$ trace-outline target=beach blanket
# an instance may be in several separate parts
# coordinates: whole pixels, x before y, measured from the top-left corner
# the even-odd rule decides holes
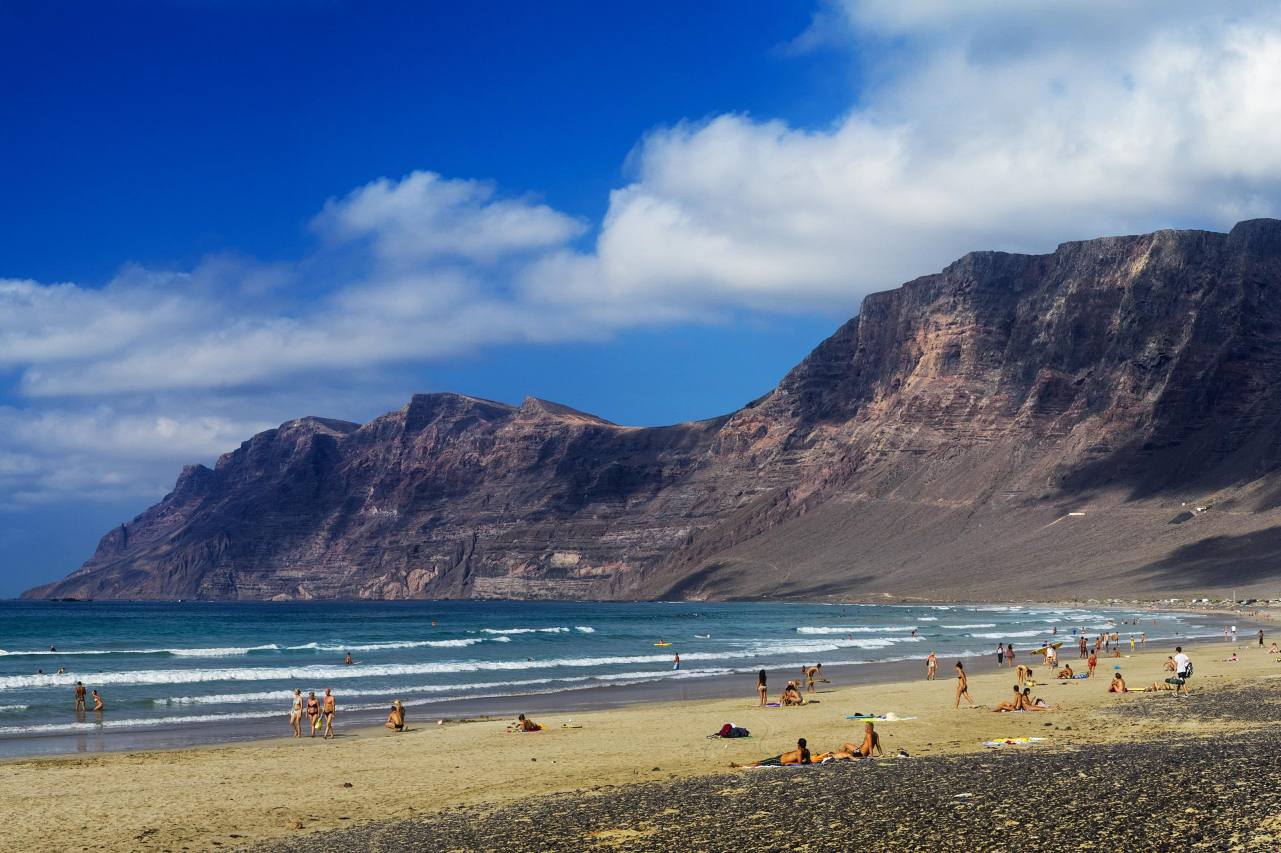
[[[1000,748],[1008,746],[1024,746],[1044,741],[1046,738],[1038,737],[1016,737],[1012,738],[1007,738],[990,740],[983,743],[983,746],[990,748]]]
[[[871,714],[858,714],[846,715],[845,719],[864,721],[882,722],[914,720],[918,718],[914,716],[903,717],[891,712],[883,715]]]

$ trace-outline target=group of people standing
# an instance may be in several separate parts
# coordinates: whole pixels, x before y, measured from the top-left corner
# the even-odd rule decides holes
[[[289,716],[294,738],[302,738],[302,721],[305,714],[308,722],[309,737],[314,737],[323,726],[322,738],[327,739],[334,737],[333,722],[336,712],[336,698],[329,687],[325,689],[323,699],[317,699],[314,691],[309,692],[307,698],[303,699],[301,690],[296,688],[294,694]]]
[[[86,712],[86,687],[83,682],[78,680],[75,686],[75,708],[76,712]],[[90,690],[93,701],[93,711],[101,713],[105,710],[105,705],[102,697],[97,689]]]

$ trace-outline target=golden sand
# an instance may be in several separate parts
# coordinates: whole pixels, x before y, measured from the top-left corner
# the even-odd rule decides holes
[[[456,805],[492,804],[552,792],[586,791],[660,778],[726,772],[731,765],[784,752],[802,735],[815,750],[831,749],[861,733],[862,725],[844,717],[853,712],[890,712],[916,720],[877,723],[888,756],[903,748],[913,756],[980,750],[982,741],[1001,737],[1046,736],[1044,748],[1158,737],[1171,727],[1102,713],[1116,703],[1176,701],[1168,693],[1115,695],[1106,692],[1113,665],[1119,663],[1132,690],[1164,679],[1163,662],[1173,648],[1153,649],[1130,658],[1101,658],[1095,679],[1057,682],[1040,666],[1035,694],[1063,708],[1051,714],[996,714],[986,710],[954,709],[953,660],[940,659],[939,679],[861,686],[824,685],[817,704],[796,708],[756,708],[753,677],[744,677],[744,698],[651,704],[573,715],[582,728],[561,728],[564,715],[539,717],[549,730],[531,734],[506,734],[504,721],[475,721],[442,726],[410,716],[411,731],[397,735],[382,729],[349,730],[333,741],[281,739],[234,746],[0,762],[0,797],[7,819],[0,845],[5,850],[111,850],[214,849],[371,821],[410,817]],[[1190,650],[1196,667],[1193,690],[1221,689],[1239,680],[1281,675],[1277,658],[1244,641],[1236,644],[1204,642]],[[1011,695],[1012,675],[986,657],[966,660],[974,700],[992,706]],[[751,729],[750,740],[706,739],[726,721]],[[1239,647],[1239,663],[1221,661]],[[1084,665],[1073,652],[1060,661]]]

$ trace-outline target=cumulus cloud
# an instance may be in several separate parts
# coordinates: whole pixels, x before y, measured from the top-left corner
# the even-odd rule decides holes
[[[379,179],[339,199],[331,199],[313,223],[313,228],[333,241],[370,240],[378,256],[385,261],[416,262],[434,258],[457,258],[486,263],[507,255],[561,245],[581,235],[588,226],[573,217],[527,199],[496,198],[496,187],[489,182],[443,178],[433,172],[417,171],[398,181]]]
[[[268,265],[230,255],[211,258],[189,271],[126,268],[104,288],[0,279],[0,369],[13,378],[19,404],[0,412],[0,488],[31,496],[154,487],[156,470],[228,450],[255,428],[309,411],[300,392],[337,375],[358,384],[411,365],[497,344],[595,339],[638,324],[708,323],[740,311],[853,313],[865,294],[935,270],[972,248],[1044,252],[1064,240],[1172,226],[1228,227],[1238,219],[1279,213],[1281,186],[1281,9],[1231,4],[1023,0],[830,0],[784,52],[848,49],[862,57],[864,86],[830,126],[802,128],[768,117],[729,113],[655,129],[638,142],[602,221],[591,225],[531,197],[509,194],[490,183],[423,172],[373,181],[325,204],[311,223],[318,246],[294,263]]]

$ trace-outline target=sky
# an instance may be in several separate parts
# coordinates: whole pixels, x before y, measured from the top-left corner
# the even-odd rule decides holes
[[[660,424],[721,414],[762,394],[873,292],[937,270],[971,249],[1044,252],[1067,240],[1172,227],[1228,228],[1239,219],[1278,214],[1281,185],[1281,10],[1271,3],[1082,0],[817,0],[813,2],[362,4],[333,0],[128,0],[114,4],[0,3],[0,448],[0,597],[69,572],[88,557],[101,534],[163,497],[183,463],[211,463],[255,432],[306,414],[364,421],[400,406],[415,392],[449,390],[516,403],[526,395],[549,398],[626,424]]]

